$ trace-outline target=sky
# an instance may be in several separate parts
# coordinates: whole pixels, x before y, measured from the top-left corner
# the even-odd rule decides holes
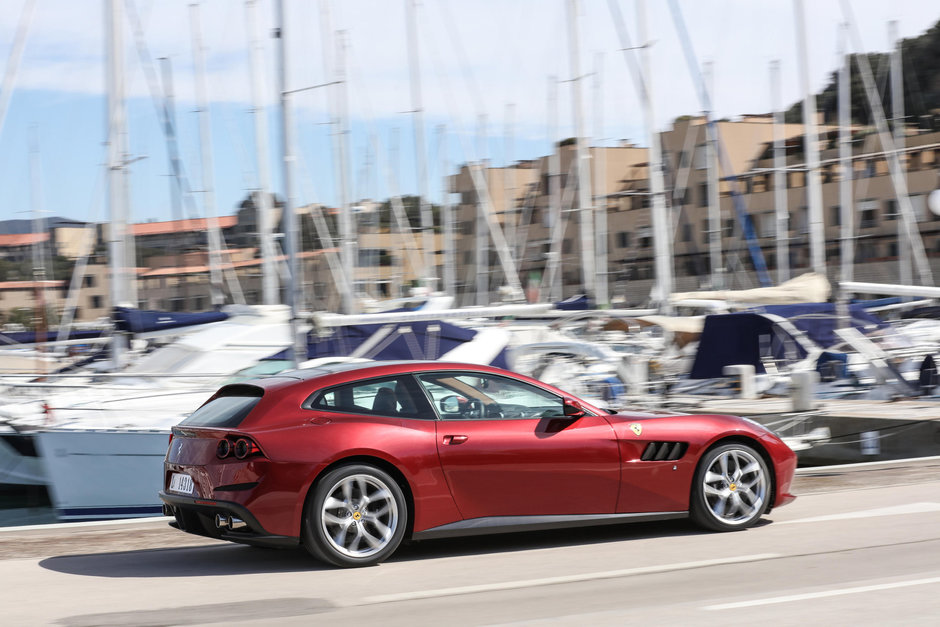
[[[423,0],[414,3],[416,53],[430,197],[437,203],[443,198],[443,177],[464,163],[485,158],[495,165],[549,154],[553,142],[577,134],[573,103],[576,91],[581,93],[583,134],[593,144],[614,145],[623,140],[648,145],[643,115],[607,0],[581,0],[574,20],[580,69],[573,70],[570,9],[567,0]],[[165,93],[160,58],[170,60],[178,143],[184,170],[195,193],[183,209],[183,218],[204,216],[210,189],[219,214],[230,214],[259,183],[249,64],[252,31],[263,48],[262,77],[256,90],[264,102],[270,148],[266,157],[273,190],[283,196],[276,40],[272,38],[277,2],[256,0],[250,25],[243,0],[204,0],[193,9],[190,0],[126,0],[123,30],[127,93],[131,220],[138,221],[173,219],[170,168],[159,112]],[[333,120],[342,117],[348,127],[349,201],[420,192],[415,146],[415,103],[409,56],[409,0],[284,0],[288,91],[301,90],[290,97],[298,152],[296,200],[337,206],[342,200]],[[107,220],[106,0],[37,0],[20,62],[0,125],[0,219],[29,218],[36,212],[88,221]],[[769,64],[781,61],[781,101],[785,107],[802,98],[793,0],[676,0],[699,65],[711,64],[713,79],[713,109],[719,118],[772,110]],[[803,1],[811,89],[820,91],[839,62],[839,24],[850,19],[865,51],[889,51],[888,21],[895,20],[901,37],[919,36],[940,19],[940,6],[933,0],[848,0],[852,15],[846,16],[837,0]],[[641,37],[635,0],[613,0],[619,7],[633,46],[645,41],[652,69],[653,128],[664,131],[677,116],[702,112],[667,0],[646,1],[646,37]],[[210,150],[200,148],[193,51],[194,22],[205,50],[211,134]],[[0,0],[0,77],[8,75],[21,13],[33,0]],[[211,154],[212,181],[203,183],[201,158]],[[156,84],[146,77],[155,70]]]

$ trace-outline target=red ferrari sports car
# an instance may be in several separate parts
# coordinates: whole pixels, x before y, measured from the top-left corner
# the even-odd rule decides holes
[[[705,528],[722,531],[748,528],[772,508],[794,500],[789,491],[796,464],[795,454],[774,434],[753,421],[725,415],[612,414],[533,379],[493,367],[435,362],[375,362],[331,365],[225,386],[173,430],[165,462],[164,514],[176,517],[170,524],[191,533],[247,544],[304,547],[321,560],[344,567],[375,564],[391,556],[402,540],[687,517]]]

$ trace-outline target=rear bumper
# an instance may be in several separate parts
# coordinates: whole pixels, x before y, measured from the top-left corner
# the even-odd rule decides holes
[[[164,514],[174,516],[175,520],[169,524],[185,532],[238,543],[276,548],[290,548],[299,546],[301,540],[297,537],[275,535],[266,531],[248,509],[237,503],[225,501],[197,498],[167,493],[162,491],[158,494],[164,505]],[[236,530],[225,530],[215,526],[216,515],[231,516],[241,519],[246,523],[246,527]]]

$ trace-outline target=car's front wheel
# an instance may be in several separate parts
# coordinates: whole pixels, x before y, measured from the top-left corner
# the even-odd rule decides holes
[[[400,486],[389,474],[378,468],[368,465],[350,465],[337,468],[327,473],[317,484],[306,506],[303,530],[305,547],[316,557],[331,564],[346,567],[365,566],[379,563],[391,555],[396,549],[404,536],[407,518],[407,504]]]
[[[769,502],[771,481],[767,466],[761,455],[750,446],[740,443],[729,443],[707,451],[699,463],[691,490],[691,517],[698,525],[712,530],[723,531],[743,529],[755,524],[768,507]]]

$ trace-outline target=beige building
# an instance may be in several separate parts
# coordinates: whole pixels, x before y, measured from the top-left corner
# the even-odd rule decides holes
[[[607,276],[611,300],[632,305],[646,302],[653,284],[654,256],[646,148],[590,148],[595,222],[601,212],[607,223]],[[731,194],[733,172],[743,204],[754,225],[756,240],[772,278],[777,281],[775,250],[777,242],[773,182],[773,128],[770,116],[760,115],[716,123],[732,173],[721,171],[719,193],[723,279],[726,287],[753,287],[759,284]],[[687,291],[710,286],[708,195],[708,169],[704,118],[680,118],[661,135],[667,204],[673,224],[673,264],[676,290]],[[884,154],[876,134],[858,129],[853,144],[853,171],[855,280],[899,283],[898,206]],[[528,184],[511,196],[514,207],[492,203],[502,225],[510,214],[530,226],[517,229],[516,246],[525,248],[517,258],[529,300],[547,298],[545,279],[550,241],[548,157],[506,168],[486,168],[488,183],[499,187],[505,172],[526,172]],[[940,219],[927,210],[926,195],[940,186],[940,132],[909,134],[901,156],[911,200],[934,274],[940,273]],[[810,271],[808,204],[801,124],[783,126],[787,157],[786,213],[789,217],[788,244],[791,276]],[[474,277],[479,215],[476,191],[466,166],[450,180],[450,191],[459,194],[456,232],[458,292],[464,304],[476,302],[476,283],[459,277]],[[566,185],[573,172],[574,146],[564,145],[558,148],[560,163],[559,187],[565,226],[561,255],[562,297],[583,293],[576,187]],[[839,181],[837,128],[820,124],[822,196],[826,238],[827,273],[833,280],[839,278]],[[491,265],[482,264],[489,277],[487,303],[499,298],[497,288],[503,283],[489,239],[485,239]],[[596,251],[604,251],[603,242],[595,242]]]

